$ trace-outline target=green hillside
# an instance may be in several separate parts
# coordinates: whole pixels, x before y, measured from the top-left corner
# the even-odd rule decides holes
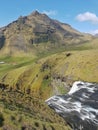
[[[34,57],[35,56],[21,57],[1,57],[0,60],[1,62],[5,62],[0,64],[0,82],[6,84],[15,89],[18,89],[26,93],[27,90],[30,89],[30,93],[42,98],[45,99],[49,97],[55,93],[61,93],[58,91],[64,89],[65,91],[69,89],[65,87],[69,85],[67,84],[71,84],[69,86],[76,80],[81,80],[91,82],[98,82],[98,57],[98,53],[97,38],[95,43],[95,39],[93,43],[85,43],[87,44],[81,46],[77,46],[74,48],[71,47],[70,49],[62,52],[54,53],[56,54],[50,53],[42,53],[42,55]],[[66,85],[63,84],[67,83],[66,84]]]
[[[69,126],[63,124],[64,120],[61,121],[60,117],[54,116],[56,114],[46,106],[44,102],[46,99],[55,94],[57,94],[66,93],[70,88],[72,84],[75,80],[82,80],[90,82],[97,82],[98,84],[98,52],[97,39],[93,41],[95,42],[87,43],[84,45],[73,48],[72,47],[68,50],[61,52],[55,53],[54,55],[51,51],[51,53],[42,53],[42,55],[38,56],[18,57],[12,56],[0,57],[0,107],[1,119],[3,115],[4,122],[3,120],[1,126],[1,130],[5,128],[10,129],[10,128],[15,129],[22,129],[24,128],[37,130],[37,129],[45,130],[43,129],[50,130],[57,130],[59,127],[59,130],[70,130]],[[59,119],[61,122],[59,126],[58,125]],[[33,111],[34,109],[34,113],[32,113]]]

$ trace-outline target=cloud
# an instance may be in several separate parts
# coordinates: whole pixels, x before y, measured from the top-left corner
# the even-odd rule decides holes
[[[53,16],[57,14],[57,11],[56,10],[52,10],[46,11],[45,10],[41,13],[45,13],[46,15]]]
[[[77,20],[81,22],[88,21],[94,24],[98,24],[98,16],[97,18],[96,14],[90,12],[86,12],[82,14],[78,14],[76,17],[76,21]]]

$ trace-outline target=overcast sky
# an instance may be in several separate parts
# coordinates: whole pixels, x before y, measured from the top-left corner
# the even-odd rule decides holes
[[[62,22],[70,24],[73,27],[78,30],[82,32],[97,33],[98,33],[98,0],[1,0],[0,3],[0,27],[2,27],[10,23],[15,20],[20,16],[25,16],[29,14],[35,10],[37,10],[42,13],[45,13],[50,17],[54,19],[56,19]]]

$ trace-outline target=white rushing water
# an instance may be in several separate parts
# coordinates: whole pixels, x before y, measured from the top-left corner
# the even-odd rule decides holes
[[[74,83],[71,89],[68,94],[72,94],[79,90],[85,88],[89,90],[87,91],[94,92],[94,88],[92,87],[90,88],[86,88],[89,86],[94,84],[91,83],[79,81],[77,81],[75,82]]]
[[[64,95],[60,95],[54,96],[45,101],[47,102],[46,103],[52,108],[60,115],[72,126],[74,130],[98,130],[98,84],[94,84],[86,82],[78,81],[76,81],[73,85],[71,89],[68,93],[69,94]]]

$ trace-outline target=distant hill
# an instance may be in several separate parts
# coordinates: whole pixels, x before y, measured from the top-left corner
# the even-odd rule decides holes
[[[22,54],[26,54],[30,53],[33,54],[44,51],[48,51],[54,48],[66,48],[66,46],[71,45],[81,44],[90,40],[91,40],[92,37],[90,35],[86,35],[82,33],[81,33],[74,29],[68,24],[62,23],[56,20],[54,20],[50,18],[45,14],[42,14],[37,11],[34,11],[34,12],[27,16],[21,16],[15,21],[4,27],[0,29],[0,47],[2,54],[17,55],[21,53]]]
[[[93,36],[98,37],[98,33],[97,33]]]

